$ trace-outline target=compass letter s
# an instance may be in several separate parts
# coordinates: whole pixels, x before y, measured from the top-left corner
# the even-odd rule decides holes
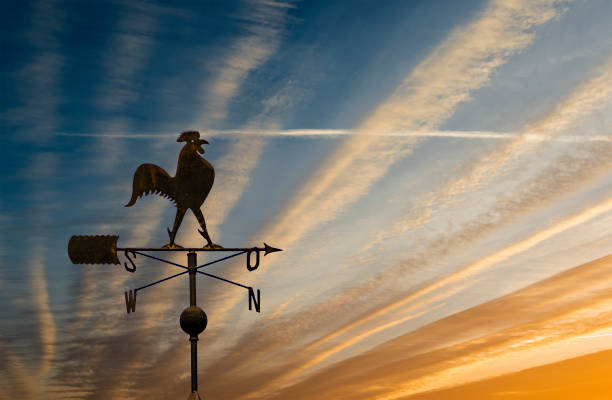
[[[133,290],[129,290],[129,292],[124,292],[125,299],[127,312],[128,314],[131,312],[135,312],[136,300],[136,294],[137,294],[136,290],[132,291]]]

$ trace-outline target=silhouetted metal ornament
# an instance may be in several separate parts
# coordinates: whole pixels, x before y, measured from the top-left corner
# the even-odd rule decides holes
[[[186,142],[179,156],[176,175],[172,177],[159,167],[152,164],[141,164],[134,175],[132,197],[126,206],[132,206],[137,199],[152,192],[167,197],[175,203],[177,208],[173,229],[168,229],[169,243],[161,248],[117,248],[118,235],[99,235],[71,236],[68,245],[68,254],[73,264],[120,264],[117,252],[122,251],[128,262],[124,262],[125,270],[132,273],[136,271],[135,259],[137,255],[154,260],[183,269],[183,271],[128,291],[124,293],[127,314],[136,312],[137,292],[177,277],[188,274],[189,278],[189,298],[190,306],[184,309],[179,318],[180,326],[189,336],[191,351],[191,393],[188,400],[201,400],[198,390],[197,355],[198,335],[207,328],[207,315],[196,303],[196,276],[199,274],[248,290],[248,309],[261,312],[261,290],[200,270],[206,267],[245,254],[247,271],[255,271],[260,263],[260,253],[268,254],[282,250],[264,243],[264,247],[246,247],[224,248],[212,242],[207,231],[203,215],[200,209],[212,186],[214,179],[214,169],[207,161],[198,155],[205,153],[201,145],[209,143],[201,138],[199,132],[187,131],[180,135],[176,142]],[[208,241],[205,247],[185,248],[177,245],[174,240],[185,213],[188,209],[192,210],[202,229],[197,231]],[[187,252],[187,266],[145,253],[146,252]],[[222,252],[233,253],[197,266],[197,252]]]
[[[176,205],[177,210],[172,231],[168,227],[169,242],[163,247],[172,249],[181,247],[174,242],[177,233],[186,212],[189,208],[193,212],[201,228],[198,232],[203,236],[207,243],[206,248],[220,248],[221,246],[214,244],[209,235],[201,208],[213,185],[215,177],[214,167],[205,159],[199,155],[204,153],[203,144],[209,144],[206,140],[200,139],[200,133],[196,131],[187,131],[180,134],[176,142],[185,142],[178,159],[175,177],[170,176],[165,170],[155,164],[143,164],[138,167],[134,175],[132,195],[126,207],[134,205],[138,198],[153,193],[169,199]]]
[[[183,310],[180,316],[180,325],[183,331],[191,336],[197,336],[206,329],[207,323],[207,317],[204,311],[200,307],[196,306],[189,306]]]

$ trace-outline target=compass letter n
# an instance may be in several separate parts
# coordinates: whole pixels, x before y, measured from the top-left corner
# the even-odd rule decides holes
[[[255,309],[259,314],[260,310],[260,291],[261,290],[257,289],[257,297],[255,297],[255,293],[253,288],[249,286],[248,291],[249,289],[249,310],[252,310],[252,306],[254,302],[255,308]]]
[[[124,292],[126,305],[127,312],[128,314],[131,312],[135,312],[136,300],[136,294],[137,294],[136,290],[132,291],[133,290],[129,290],[129,292]]]

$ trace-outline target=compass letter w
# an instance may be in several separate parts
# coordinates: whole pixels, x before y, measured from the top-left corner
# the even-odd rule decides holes
[[[131,312],[135,312],[136,300],[136,294],[137,294],[136,290],[132,291],[133,290],[129,290],[129,292],[124,292],[125,299],[127,312],[128,314]]]
[[[249,286],[248,291],[249,289],[249,310],[252,310],[252,306],[254,302],[255,308],[255,309],[259,314],[260,310],[260,291],[261,290],[257,289],[257,297],[255,297],[255,293],[253,288]]]

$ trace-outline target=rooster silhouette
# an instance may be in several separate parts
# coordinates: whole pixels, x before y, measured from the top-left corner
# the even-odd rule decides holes
[[[151,193],[158,194],[171,200],[178,207],[172,231],[168,228],[169,242],[162,248],[183,248],[174,242],[179,227],[188,208],[192,211],[199,223],[202,230],[197,230],[207,242],[206,248],[220,248],[222,247],[213,243],[208,233],[204,217],[200,208],[207,197],[213,185],[215,174],[213,166],[197,153],[204,154],[203,144],[209,144],[206,140],[200,139],[200,133],[196,131],[186,131],[179,135],[177,142],[186,142],[179,155],[175,177],[171,177],[165,170],[154,164],[143,164],[138,167],[134,175],[132,196],[126,207],[133,206],[138,198]]]

